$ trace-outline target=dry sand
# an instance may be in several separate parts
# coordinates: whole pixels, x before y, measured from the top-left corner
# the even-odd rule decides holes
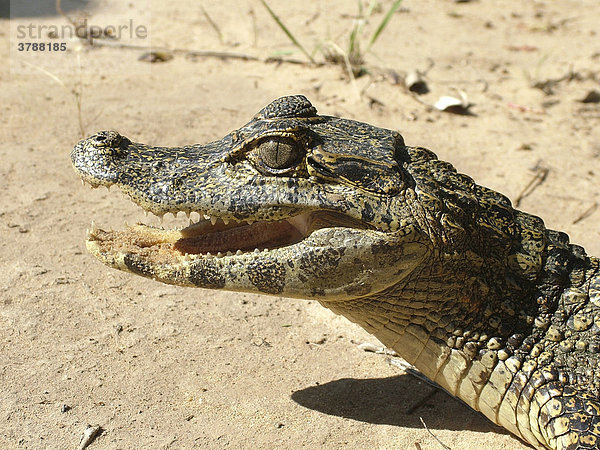
[[[433,434],[451,448],[517,449],[528,446],[441,391],[430,396],[432,388],[391,364],[389,356],[362,352],[356,344],[376,341],[365,332],[313,302],[168,286],[106,268],[86,253],[84,233],[93,218],[99,225],[117,227],[143,219],[141,211],[117,192],[84,189],[70,167],[69,150],[82,137],[72,89],[81,94],[81,121],[86,135],[102,129],[116,129],[133,140],[150,144],[179,145],[213,140],[238,127],[274,98],[291,93],[305,93],[323,114],[339,115],[402,131],[407,144],[426,146],[475,180],[516,200],[540,167],[548,168],[546,179],[521,201],[519,208],[543,217],[548,227],[563,230],[592,254],[600,254],[598,231],[600,192],[600,104],[579,102],[591,90],[600,90],[600,5],[596,0],[455,2],[448,0],[406,0],[365,58],[369,74],[350,83],[341,66],[318,66],[177,55],[168,62],[152,64],[138,61],[140,50],[99,47],[82,48],[81,77],[57,59],[53,71],[66,89],[48,75],[20,65],[8,52],[17,43],[10,40],[10,20],[0,19],[1,84],[0,189],[0,383],[0,448],[76,448],[87,424],[100,425],[103,430],[89,448],[404,448],[441,449]],[[204,7],[221,32],[221,40],[196,1],[152,2],[151,43],[176,48],[233,52],[264,58],[292,50],[288,57],[304,60],[257,0],[204,2]],[[308,50],[332,40],[345,49],[358,2],[331,0],[294,2],[268,0]],[[390,74],[429,69],[426,78],[432,92],[415,100]],[[428,108],[440,95],[456,95],[459,89],[468,94],[473,115],[456,115]],[[387,0],[365,27],[363,48],[390,4]],[[89,6],[90,21],[115,15],[110,6]],[[19,22],[68,23],[61,16],[18,18]],[[549,80],[550,93],[531,85]],[[71,60],[77,43],[69,41]]]

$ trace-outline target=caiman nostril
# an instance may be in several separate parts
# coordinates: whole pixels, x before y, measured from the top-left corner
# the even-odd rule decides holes
[[[91,137],[97,146],[110,147],[115,148],[120,146],[123,142],[125,138],[116,131],[102,131]]]

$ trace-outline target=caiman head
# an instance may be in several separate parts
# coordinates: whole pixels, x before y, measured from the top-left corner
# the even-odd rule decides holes
[[[255,115],[250,122],[219,140],[207,144],[173,148],[155,147],[133,142],[114,131],[102,131],[78,143],[71,153],[72,162],[81,179],[92,185],[117,186],[137,204],[156,215],[198,212],[202,220],[182,229],[165,229],[139,224],[122,231],[104,231],[93,226],[88,235],[88,251],[109,266],[173,284],[240,291],[259,292],[331,302],[368,296],[393,288],[440,259],[440,255],[474,254],[482,266],[487,256],[513,266],[521,273],[536,267],[539,249],[512,248],[513,236],[521,232],[513,217],[515,213],[506,197],[476,185],[470,178],[457,173],[451,165],[440,161],[429,150],[405,146],[402,136],[397,132],[346,119],[320,115],[303,95],[278,98]],[[541,234],[536,241],[543,246]]]

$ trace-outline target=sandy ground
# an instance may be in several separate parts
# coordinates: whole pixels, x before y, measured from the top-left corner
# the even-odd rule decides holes
[[[100,225],[117,227],[143,219],[140,211],[117,192],[84,189],[70,167],[69,151],[81,137],[74,92],[81,97],[81,123],[86,134],[113,128],[134,140],[151,144],[175,145],[209,141],[240,126],[272,99],[290,93],[305,93],[322,113],[348,117],[401,131],[408,144],[426,146],[478,181],[516,200],[541,168],[548,169],[546,179],[521,201],[520,208],[544,218],[548,227],[563,230],[592,254],[600,254],[598,231],[600,192],[600,104],[580,102],[590,90],[600,90],[600,4],[596,1],[482,1],[406,0],[365,58],[369,74],[350,82],[341,66],[317,66],[175,55],[170,61],[153,64],[138,61],[140,50],[85,46],[81,51],[81,76],[57,56],[52,73],[62,82],[16,61],[8,17],[0,20],[1,57],[6,63],[0,69],[2,109],[0,135],[0,345],[0,448],[76,448],[87,424],[102,426],[102,432],[88,448],[406,448],[439,449],[433,434],[451,448],[515,449],[528,447],[469,408],[398,369],[390,356],[362,352],[356,344],[376,341],[359,328],[314,303],[279,298],[172,287],[108,269],[88,255],[84,246],[85,231],[93,218]],[[152,44],[176,48],[233,52],[265,58],[278,54],[305,61],[257,1],[204,2],[204,8],[221,32],[221,38],[195,1],[154,2],[150,10]],[[358,2],[331,0],[294,2],[268,0],[309,52],[331,40],[345,49]],[[457,95],[458,89],[468,94],[472,115],[457,115],[428,108],[440,95]],[[394,81],[414,69],[426,70],[430,93],[416,98]],[[363,34],[363,49],[391,3],[382,0],[382,10],[374,12]],[[88,7],[91,21],[116,15],[110,4]],[[68,23],[61,16],[15,18],[21,22]],[[71,62],[77,42],[68,41]],[[531,86],[537,82],[549,92]]]

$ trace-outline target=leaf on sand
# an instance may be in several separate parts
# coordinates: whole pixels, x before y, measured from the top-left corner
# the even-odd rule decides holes
[[[429,89],[425,80],[424,79],[422,74],[417,70],[413,70],[407,74],[404,80],[404,85],[409,91],[414,92],[420,95],[428,93]]]
[[[441,111],[449,112],[457,114],[468,114],[471,104],[468,99],[466,93],[462,91],[459,91],[460,98],[455,97],[451,96],[441,96],[438,100],[434,105],[435,108]]]

